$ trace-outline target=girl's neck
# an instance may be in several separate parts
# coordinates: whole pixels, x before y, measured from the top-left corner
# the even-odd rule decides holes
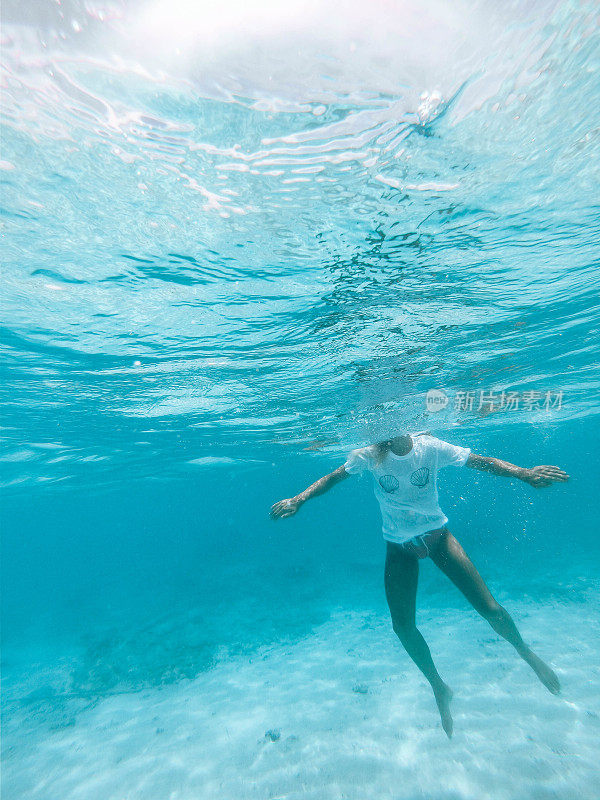
[[[407,455],[411,450],[413,446],[413,442],[409,434],[398,436],[391,439],[389,444],[391,452],[399,456]]]

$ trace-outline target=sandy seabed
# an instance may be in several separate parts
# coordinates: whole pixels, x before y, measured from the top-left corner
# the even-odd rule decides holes
[[[394,637],[388,619],[377,614],[339,611],[305,638],[220,662],[194,679],[150,689],[95,698],[74,714],[52,715],[52,697],[39,704],[35,714],[14,695],[4,708],[3,800],[307,800],[597,800],[600,795],[600,621],[595,602],[540,607],[522,600],[508,604],[529,644],[554,665],[564,687],[560,698],[548,693],[525,664],[470,609],[421,612],[418,620],[442,675],[453,688],[454,739],[448,740],[442,731],[431,692]]]

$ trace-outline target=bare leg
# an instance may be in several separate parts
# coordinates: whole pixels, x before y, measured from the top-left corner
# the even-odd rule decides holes
[[[540,680],[551,693],[558,694],[560,690],[559,680],[551,668],[546,664],[524,643],[514,622],[509,614],[494,598],[480,575],[460,544],[451,533],[447,531],[439,542],[438,546],[431,555],[433,561],[451,580],[464,595],[478,613],[485,618],[496,632],[513,646],[517,652],[532,668]]]
[[[452,734],[453,726],[449,705],[453,693],[441,678],[433,662],[429,648],[415,624],[415,610],[419,568],[417,558],[404,552],[401,548],[388,542],[385,569],[385,590],[394,630],[411,658],[431,684],[440,713],[443,728],[449,738]]]

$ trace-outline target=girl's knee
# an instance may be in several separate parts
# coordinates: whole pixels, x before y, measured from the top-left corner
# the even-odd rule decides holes
[[[408,620],[393,620],[393,629],[395,633],[401,641],[411,637],[417,630],[414,621]]]
[[[476,610],[492,625],[496,622],[504,619],[507,614],[506,610],[498,603],[494,599]]]

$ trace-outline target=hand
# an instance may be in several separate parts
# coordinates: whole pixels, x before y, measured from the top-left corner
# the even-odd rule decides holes
[[[555,482],[565,482],[569,480],[569,475],[565,472],[556,466],[546,465],[541,465],[525,470],[525,474],[522,479],[535,488],[543,488],[548,486]]]
[[[299,510],[301,503],[297,498],[290,498],[279,501],[272,506],[270,514],[271,519],[275,520],[292,516]]]

